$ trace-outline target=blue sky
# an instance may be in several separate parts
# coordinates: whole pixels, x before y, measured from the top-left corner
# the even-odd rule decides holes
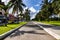
[[[30,11],[31,9],[31,15],[30,13],[31,19],[34,18],[37,13],[37,11],[38,13],[41,7],[40,5],[42,2],[42,0],[23,0],[23,2],[29,9]]]
[[[23,1],[26,5],[26,6],[30,8],[31,7],[33,7],[37,10],[39,10],[40,6],[42,0],[23,0]]]

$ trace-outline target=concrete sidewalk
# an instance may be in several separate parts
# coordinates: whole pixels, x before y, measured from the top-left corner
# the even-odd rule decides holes
[[[54,26],[49,24],[45,24],[40,22],[33,22],[42,28],[51,35],[57,39],[60,40],[60,27]]]

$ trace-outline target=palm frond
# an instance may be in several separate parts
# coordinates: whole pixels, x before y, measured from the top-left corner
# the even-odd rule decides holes
[[[13,12],[14,14],[17,10],[19,8],[15,5],[14,5],[12,14]]]
[[[23,9],[21,5],[19,6],[19,10],[22,14]]]
[[[20,4],[25,7],[26,7],[26,5],[22,3]]]

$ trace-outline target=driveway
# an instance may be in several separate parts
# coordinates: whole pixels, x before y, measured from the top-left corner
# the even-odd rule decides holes
[[[21,28],[19,29],[15,32],[11,34],[11,35],[4,39],[5,40],[57,40],[55,38],[50,35],[41,28],[32,22],[29,22]]]

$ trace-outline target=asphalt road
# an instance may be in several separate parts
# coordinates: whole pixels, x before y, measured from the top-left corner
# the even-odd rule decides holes
[[[57,40],[55,38],[50,35],[38,26],[32,22],[27,22],[29,23],[23,26],[23,27],[19,29],[15,32],[11,34],[11,35],[4,39],[5,40]]]

